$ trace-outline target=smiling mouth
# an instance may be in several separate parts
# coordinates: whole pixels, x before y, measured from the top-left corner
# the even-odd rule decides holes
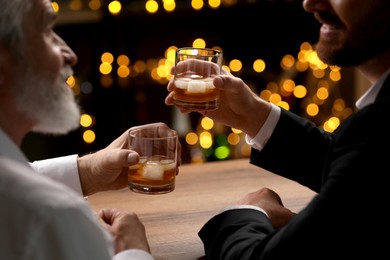
[[[341,28],[342,26],[341,22],[335,17],[331,15],[324,13],[318,14],[320,13],[315,13],[314,16],[316,20],[322,24],[321,29],[328,30],[336,30]]]
[[[321,27],[321,29],[328,30],[335,30],[339,29],[339,27],[335,25],[325,24],[324,23]]]
[[[340,31],[341,27],[339,26],[327,24],[323,24],[320,29],[320,33],[321,37],[326,38],[336,37],[336,34],[340,33]]]

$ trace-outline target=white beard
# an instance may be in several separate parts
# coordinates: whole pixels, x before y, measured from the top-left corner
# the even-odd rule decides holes
[[[30,70],[26,72],[19,81],[19,92],[16,96],[17,107],[31,119],[37,122],[36,123],[31,131],[47,134],[65,134],[79,127],[80,114],[80,110],[71,89],[65,82],[67,78],[73,74],[72,69],[68,66],[62,69],[60,78],[59,78],[53,83],[41,75],[37,75]]]

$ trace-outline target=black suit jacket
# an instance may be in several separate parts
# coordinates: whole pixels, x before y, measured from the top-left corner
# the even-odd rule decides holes
[[[385,82],[374,103],[349,116],[337,129],[333,134],[321,130],[308,121],[282,109],[281,117],[272,136],[262,151],[252,150],[250,159],[251,163],[298,182],[317,192],[312,201],[290,221],[290,223],[279,230],[274,230],[266,216],[260,212],[251,209],[226,211],[209,220],[198,233],[203,242],[207,259],[295,259],[374,259],[389,258],[390,248],[388,244],[390,232],[390,218],[387,214],[390,204],[390,191],[388,180],[390,173],[390,130],[386,121],[390,119],[390,75]]]

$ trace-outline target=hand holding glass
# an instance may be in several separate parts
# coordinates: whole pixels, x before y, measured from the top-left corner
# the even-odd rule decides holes
[[[176,51],[175,63],[174,86],[174,104],[178,107],[199,111],[213,110],[217,109],[219,105],[219,91],[213,84],[213,80],[214,76],[220,74],[222,63],[222,52],[215,49],[203,48],[186,47],[180,48]]]
[[[175,180],[177,172],[177,164],[178,138],[177,133],[173,130],[169,129],[165,129],[158,127],[146,129],[138,129],[129,132],[129,147],[140,155],[140,159],[138,164],[129,167],[128,178],[129,184],[129,188],[133,191],[146,194],[161,194],[173,191],[175,187]]]

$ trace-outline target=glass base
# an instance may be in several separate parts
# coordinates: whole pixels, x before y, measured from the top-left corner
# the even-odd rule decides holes
[[[129,185],[129,189],[135,192],[145,194],[163,194],[171,192],[175,189],[175,183],[173,183],[161,186],[148,186],[136,184],[133,183]]]
[[[174,103],[177,107],[182,108],[189,110],[202,111],[207,111],[214,110],[218,109],[219,105],[219,100],[215,100],[203,102],[190,102],[179,100],[174,100]]]

